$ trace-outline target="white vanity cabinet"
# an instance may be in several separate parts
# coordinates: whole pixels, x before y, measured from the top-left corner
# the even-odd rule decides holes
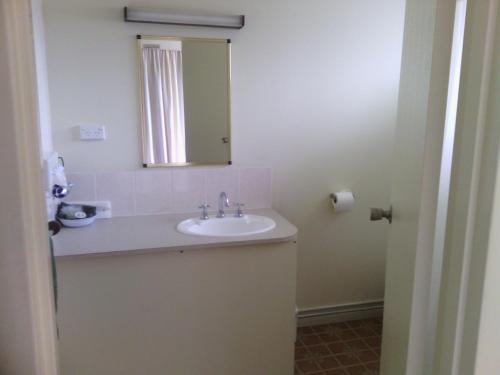
[[[293,374],[295,326],[296,263],[297,253],[295,234],[290,231],[280,240],[276,237],[268,244],[262,236],[259,241],[246,244],[222,244],[183,250],[166,249],[97,253],[90,255],[64,256],[57,257],[59,304],[57,316],[60,338],[60,353],[61,375],[254,375]],[[57,247],[64,246],[65,238]],[[75,231],[64,235],[74,236]]]

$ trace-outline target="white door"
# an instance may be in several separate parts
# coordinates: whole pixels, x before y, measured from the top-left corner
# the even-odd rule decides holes
[[[1,178],[0,193],[0,374],[58,375],[56,332],[48,237],[43,194],[37,122],[38,110],[36,101],[35,66],[33,51],[32,16],[31,2],[27,0],[0,0],[0,174]]]
[[[386,281],[381,368],[380,375],[414,375],[430,374],[427,351],[432,344],[433,326],[436,305],[434,287],[441,270],[434,268],[439,261],[434,252],[435,245],[444,235],[445,228],[440,211],[446,213],[447,189],[440,185],[440,178],[450,177],[440,175],[446,119],[450,114],[449,106],[450,66],[452,58],[457,0],[407,0],[397,126],[393,164],[393,175],[391,199],[393,208],[393,219],[390,230],[386,268]],[[446,142],[453,144],[453,136]],[[452,150],[444,148],[450,154]]]

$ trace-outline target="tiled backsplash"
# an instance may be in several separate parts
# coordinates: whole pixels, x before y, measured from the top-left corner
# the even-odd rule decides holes
[[[107,200],[111,201],[113,216],[125,216],[190,212],[197,211],[199,205],[206,202],[211,205],[210,211],[216,210],[218,196],[221,191],[225,191],[232,202],[239,202],[244,203],[246,209],[267,208],[271,207],[272,199],[272,172],[270,168],[248,167],[231,167],[206,167],[146,169],[134,171],[102,173],[68,173],[67,179],[75,185],[65,201],[98,201]]]

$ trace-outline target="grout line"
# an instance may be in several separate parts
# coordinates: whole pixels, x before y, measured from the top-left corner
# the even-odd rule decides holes
[[[204,169],[203,172],[203,200],[206,204],[208,201],[208,191],[207,193],[208,187],[208,169]]]
[[[97,175],[94,173],[92,173],[93,188],[93,192],[94,200],[97,200]]]
[[[134,171],[132,171],[132,191],[133,209],[133,215],[136,216],[137,216],[137,199],[136,194],[137,196],[136,185],[137,185],[136,181],[137,177],[137,173]]]
[[[169,203],[168,201],[169,212],[173,212],[174,208],[174,180],[173,173],[170,169],[168,172],[169,177],[168,178],[168,185],[169,192],[168,190],[168,195]]]

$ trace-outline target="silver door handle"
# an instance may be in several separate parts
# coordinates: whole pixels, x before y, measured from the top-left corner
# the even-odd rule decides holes
[[[386,210],[379,208],[371,208],[370,220],[373,221],[378,221],[383,219],[383,218],[387,219],[389,223],[392,223],[392,205],[388,210]]]

